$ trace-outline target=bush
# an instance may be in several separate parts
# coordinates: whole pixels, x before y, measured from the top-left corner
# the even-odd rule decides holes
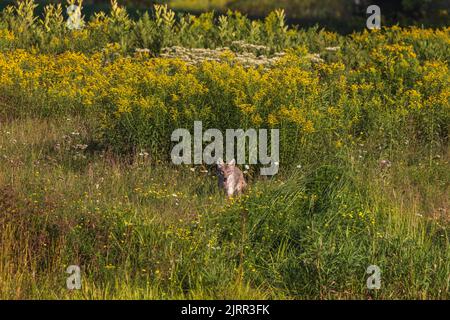
[[[414,46],[413,38],[428,37],[438,50],[443,50],[441,37],[449,36],[441,31],[393,28],[380,32],[356,34],[346,41],[341,48],[320,51],[320,56],[309,53],[305,47],[287,51],[286,55],[272,58],[262,66],[256,55],[244,66],[239,52],[220,51],[216,61],[195,60],[195,56],[172,58],[152,58],[145,52],[122,57],[120,44],[108,45],[102,52],[90,55],[68,52],[55,56],[47,54],[32,54],[22,50],[7,51],[0,55],[1,85],[5,98],[33,101],[33,108],[42,114],[60,113],[69,110],[94,113],[102,125],[97,128],[102,142],[117,151],[126,152],[138,149],[146,149],[154,160],[168,160],[171,148],[170,135],[177,128],[192,128],[194,121],[203,121],[204,128],[216,128],[222,130],[230,128],[280,128],[281,162],[288,167],[297,163],[313,163],[316,159],[335,154],[340,148],[366,142],[370,143],[370,152],[376,152],[411,140],[425,147],[445,143],[448,132],[448,114],[449,81],[448,64],[442,61],[443,51],[428,52],[428,48]]]

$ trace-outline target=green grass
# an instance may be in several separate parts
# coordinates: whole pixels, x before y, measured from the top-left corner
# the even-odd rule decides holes
[[[448,181],[448,150],[432,161],[422,161],[419,153],[413,153],[416,161],[404,161],[412,154],[399,154],[389,170],[382,172],[374,159],[355,159],[351,150],[344,151],[337,161],[284,173],[272,180],[249,179],[250,189],[245,197],[228,203],[218,191],[213,171],[201,172],[202,168],[175,167],[153,163],[141,156],[120,157],[95,147],[90,119],[77,116],[43,119],[28,117],[2,122],[0,132],[0,298],[5,299],[263,299],[407,299],[449,299]],[[82,290],[67,291],[65,268],[74,263],[82,268]],[[382,269],[382,288],[376,292],[366,289],[366,267],[377,264]],[[243,213],[248,213],[248,220],[242,220]],[[88,149],[80,150],[85,143]]]

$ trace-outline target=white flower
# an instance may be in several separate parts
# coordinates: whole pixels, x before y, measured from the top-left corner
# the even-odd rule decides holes
[[[145,150],[141,150],[141,153],[140,151],[139,156],[144,157],[148,157],[149,156],[149,152],[148,154]]]
[[[391,167],[392,165],[391,161],[387,160],[381,160],[379,164],[381,168],[382,169],[386,169]]]
[[[74,149],[78,149],[83,151],[83,150],[87,149],[88,145],[84,144],[78,144],[74,146]]]

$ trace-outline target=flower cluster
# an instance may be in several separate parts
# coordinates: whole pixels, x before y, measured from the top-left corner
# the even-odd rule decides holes
[[[229,47],[212,49],[194,48],[187,48],[176,46],[168,48],[163,48],[161,56],[163,58],[177,58],[183,60],[189,65],[197,65],[206,61],[213,62],[223,62],[231,59],[236,62],[247,68],[252,67],[260,67],[269,68],[275,65],[279,61],[281,57],[285,56],[284,52],[277,53],[272,57],[268,57],[264,55],[257,56],[251,52],[236,53],[231,51]]]

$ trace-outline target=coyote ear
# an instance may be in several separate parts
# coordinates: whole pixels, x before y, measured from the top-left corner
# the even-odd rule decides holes
[[[217,161],[217,166],[220,168],[224,166],[225,164],[222,158],[219,158]]]
[[[229,161],[228,165],[231,166],[235,166],[236,162],[235,159],[231,159],[233,160]]]

